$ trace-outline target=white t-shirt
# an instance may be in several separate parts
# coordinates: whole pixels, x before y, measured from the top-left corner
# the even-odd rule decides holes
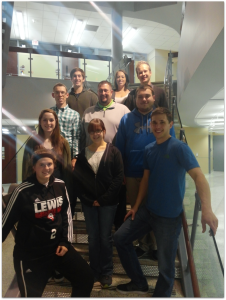
[[[124,104],[125,100],[128,96],[129,92],[126,96],[120,97],[115,97],[115,102],[122,104]]]
[[[103,155],[105,150],[96,152],[91,151],[87,146],[85,149],[85,154],[86,158],[91,166],[95,174],[97,173],[101,159]]]

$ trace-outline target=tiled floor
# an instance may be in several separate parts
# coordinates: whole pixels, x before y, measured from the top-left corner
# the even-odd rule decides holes
[[[208,235],[209,228],[206,233],[202,233],[201,218],[201,212],[199,212],[198,222],[193,253],[199,285],[201,297],[224,297],[224,281],[213,240],[213,238]],[[224,172],[213,172],[205,176],[208,181],[210,186],[212,208],[219,221],[218,229],[215,237],[221,258],[224,265],[224,191]],[[193,219],[195,200],[194,194],[196,189],[193,181],[188,174],[186,177],[186,190],[184,204],[188,224],[192,225]],[[191,226],[188,227],[191,229]]]
[[[224,297],[224,285],[223,278],[216,254],[212,237],[209,238],[208,231],[204,234],[201,233],[201,213],[199,213],[199,217],[195,242],[194,249],[194,257],[201,296],[202,297]],[[210,185],[212,200],[212,207],[214,212],[219,220],[219,224],[216,236],[217,244],[219,248],[220,255],[224,264],[224,172],[212,172],[211,174],[205,175]],[[12,255],[14,242],[11,233],[2,245],[2,296],[4,297],[5,293],[9,286],[14,276],[13,261]],[[184,202],[185,210],[188,222],[188,224],[192,224],[193,218],[195,199],[194,195],[195,193],[195,186],[193,181],[188,174],[186,180],[186,192]]]

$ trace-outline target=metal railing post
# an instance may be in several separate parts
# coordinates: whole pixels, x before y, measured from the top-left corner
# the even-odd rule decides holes
[[[195,194],[195,205],[194,210],[193,221],[192,226],[191,239],[190,239],[192,251],[193,251],[194,247],[195,235],[196,235],[197,223],[199,211],[201,211],[201,202],[197,192]]]

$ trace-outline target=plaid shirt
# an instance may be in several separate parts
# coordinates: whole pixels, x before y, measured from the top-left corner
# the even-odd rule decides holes
[[[55,111],[58,117],[61,133],[61,134],[68,142],[70,146],[71,150],[71,157],[73,158],[79,153],[80,149],[80,145],[81,125],[81,121],[79,113],[71,109],[70,109],[68,105],[67,105],[63,108],[51,107],[51,109]]]

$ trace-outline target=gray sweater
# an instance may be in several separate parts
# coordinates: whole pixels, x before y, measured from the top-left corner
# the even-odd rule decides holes
[[[125,105],[113,102],[111,106],[104,111],[98,104],[98,103],[94,106],[87,108],[84,112],[82,120],[82,124],[81,145],[81,149],[82,149],[92,144],[92,142],[88,133],[88,127],[89,123],[92,119],[97,118],[101,119],[104,123],[105,124],[106,132],[105,139],[104,137],[105,142],[114,143],[114,141],[113,141],[118,130],[119,124],[122,117],[126,114],[130,112],[130,111]]]

